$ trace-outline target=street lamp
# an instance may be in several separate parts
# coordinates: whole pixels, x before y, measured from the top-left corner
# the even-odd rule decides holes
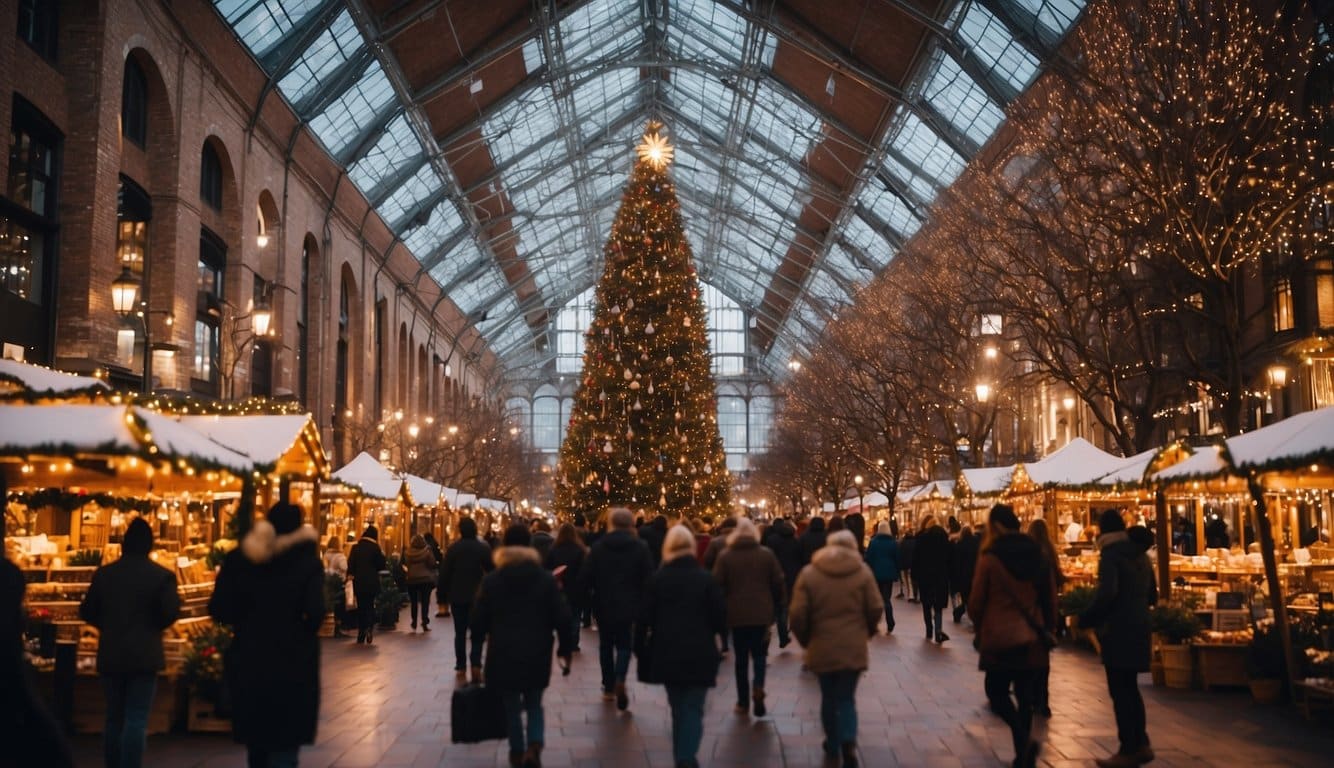
[[[141,393],[147,395],[151,393],[152,385],[152,357],[154,349],[150,339],[149,315],[155,313],[147,308],[146,303],[140,297],[142,282],[127,266],[123,266],[122,272],[111,284],[113,309],[121,318],[140,317],[143,327],[143,355]],[[156,310],[167,317],[165,321],[169,327],[172,323],[172,313],[168,310]],[[175,348],[169,345],[160,345],[165,354],[174,352]]]
[[[864,479],[862,475],[859,474],[854,477],[854,482],[857,488],[859,501],[858,510],[858,514],[863,514],[864,498],[863,485]]]
[[[979,403],[987,403],[991,395],[991,386],[986,383],[978,382],[975,387],[976,398]]]

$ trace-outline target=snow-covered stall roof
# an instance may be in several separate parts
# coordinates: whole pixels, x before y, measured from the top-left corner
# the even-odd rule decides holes
[[[1215,478],[1230,474],[1230,469],[1223,454],[1222,446],[1204,446],[1187,459],[1158,472],[1151,476],[1154,482],[1165,484],[1194,480]]]
[[[56,456],[91,455],[138,455],[143,445],[133,428],[129,410],[121,405],[58,404],[35,407],[0,405],[0,451],[7,455],[35,454]]]
[[[963,469],[962,473],[965,486],[974,496],[992,496],[999,495],[1008,489],[1015,470],[1015,465],[1000,467],[990,467]]]
[[[403,478],[407,485],[412,498],[417,505],[426,506],[435,506],[444,498],[446,489],[441,485],[432,481],[410,473],[404,473]]]
[[[276,471],[282,474],[320,474],[327,470],[327,459],[319,442],[318,431],[310,414],[251,414],[247,415],[183,415],[178,418],[184,424],[217,442],[250,457],[256,465],[265,471]]]
[[[1065,487],[1078,488],[1088,486],[1115,469],[1124,462],[1124,458],[1101,450],[1085,439],[1077,437],[1055,452],[1041,460],[1024,466],[1029,478],[1040,487]]]
[[[102,380],[92,377],[75,375],[39,366],[8,359],[0,359],[0,399],[61,399],[93,394],[108,390],[107,385]]]
[[[1149,479],[1149,470],[1164,452],[1173,449],[1170,445],[1168,448],[1158,448],[1150,449],[1122,460],[1120,464],[1094,482],[1094,485],[1105,488],[1111,488],[1143,485]]]
[[[367,453],[363,451],[345,466],[332,473],[333,478],[361,489],[365,495],[382,500],[396,500],[407,490],[403,480]]]
[[[509,507],[508,503],[502,500],[487,498],[477,498],[475,506],[492,511],[501,512],[506,511]]]
[[[143,426],[145,439],[151,440],[157,450],[172,458],[183,458],[195,465],[225,469],[239,473],[255,471],[256,463],[253,459],[212,440],[202,433],[178,421],[174,417],[135,406],[132,411]]]
[[[1232,465],[1241,472],[1262,472],[1301,468],[1317,462],[1328,461],[1334,457],[1334,406],[1301,413],[1257,430],[1230,438],[1226,442]]]

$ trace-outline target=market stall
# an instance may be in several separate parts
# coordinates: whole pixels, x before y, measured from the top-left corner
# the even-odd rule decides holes
[[[93,402],[111,393],[106,383],[95,377],[81,376],[7,359],[0,359],[0,401],[31,403],[36,404],[54,402]]]
[[[381,464],[366,452],[362,452],[346,465],[332,473],[332,478],[344,484],[359,489],[361,496],[356,502],[350,531],[357,534],[368,524],[375,524],[379,531],[381,547],[388,553],[396,549],[398,540],[403,532],[402,527],[414,505],[410,488],[403,478]]]

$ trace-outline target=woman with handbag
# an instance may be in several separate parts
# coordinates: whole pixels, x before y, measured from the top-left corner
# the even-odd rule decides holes
[[[1010,726],[1016,756],[1013,763],[1016,768],[1035,767],[1039,746],[1032,738],[1035,680],[1049,665],[1049,651],[1055,640],[1050,630],[1056,619],[1055,586],[1051,570],[1034,539],[1021,533],[1018,519],[1010,505],[998,504],[991,508],[987,543],[978,560],[968,602],[968,614],[976,629],[976,643],[980,653],[979,666],[985,673],[985,691],[993,711]]]
[[[651,578],[643,605],[637,649],[640,682],[665,684],[672,717],[672,743],[676,768],[698,768],[697,755],[703,734],[703,718],[707,690],[714,686],[721,659],[716,638],[727,632],[724,600],[720,586],[700,565],[696,557],[696,542],[693,533],[683,525],[675,525],[665,535],[660,568]]]
[[[410,600],[411,629],[415,631],[420,617],[423,632],[430,631],[429,622],[430,617],[429,604],[430,595],[437,579],[438,560],[422,535],[417,534],[412,537],[405,559],[407,566],[407,589]]]

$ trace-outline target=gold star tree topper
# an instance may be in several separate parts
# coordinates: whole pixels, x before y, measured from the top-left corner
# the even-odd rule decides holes
[[[661,170],[673,161],[674,148],[668,143],[662,124],[652,120],[647,126],[642,143],[636,147],[639,160],[650,164],[656,170]]]

